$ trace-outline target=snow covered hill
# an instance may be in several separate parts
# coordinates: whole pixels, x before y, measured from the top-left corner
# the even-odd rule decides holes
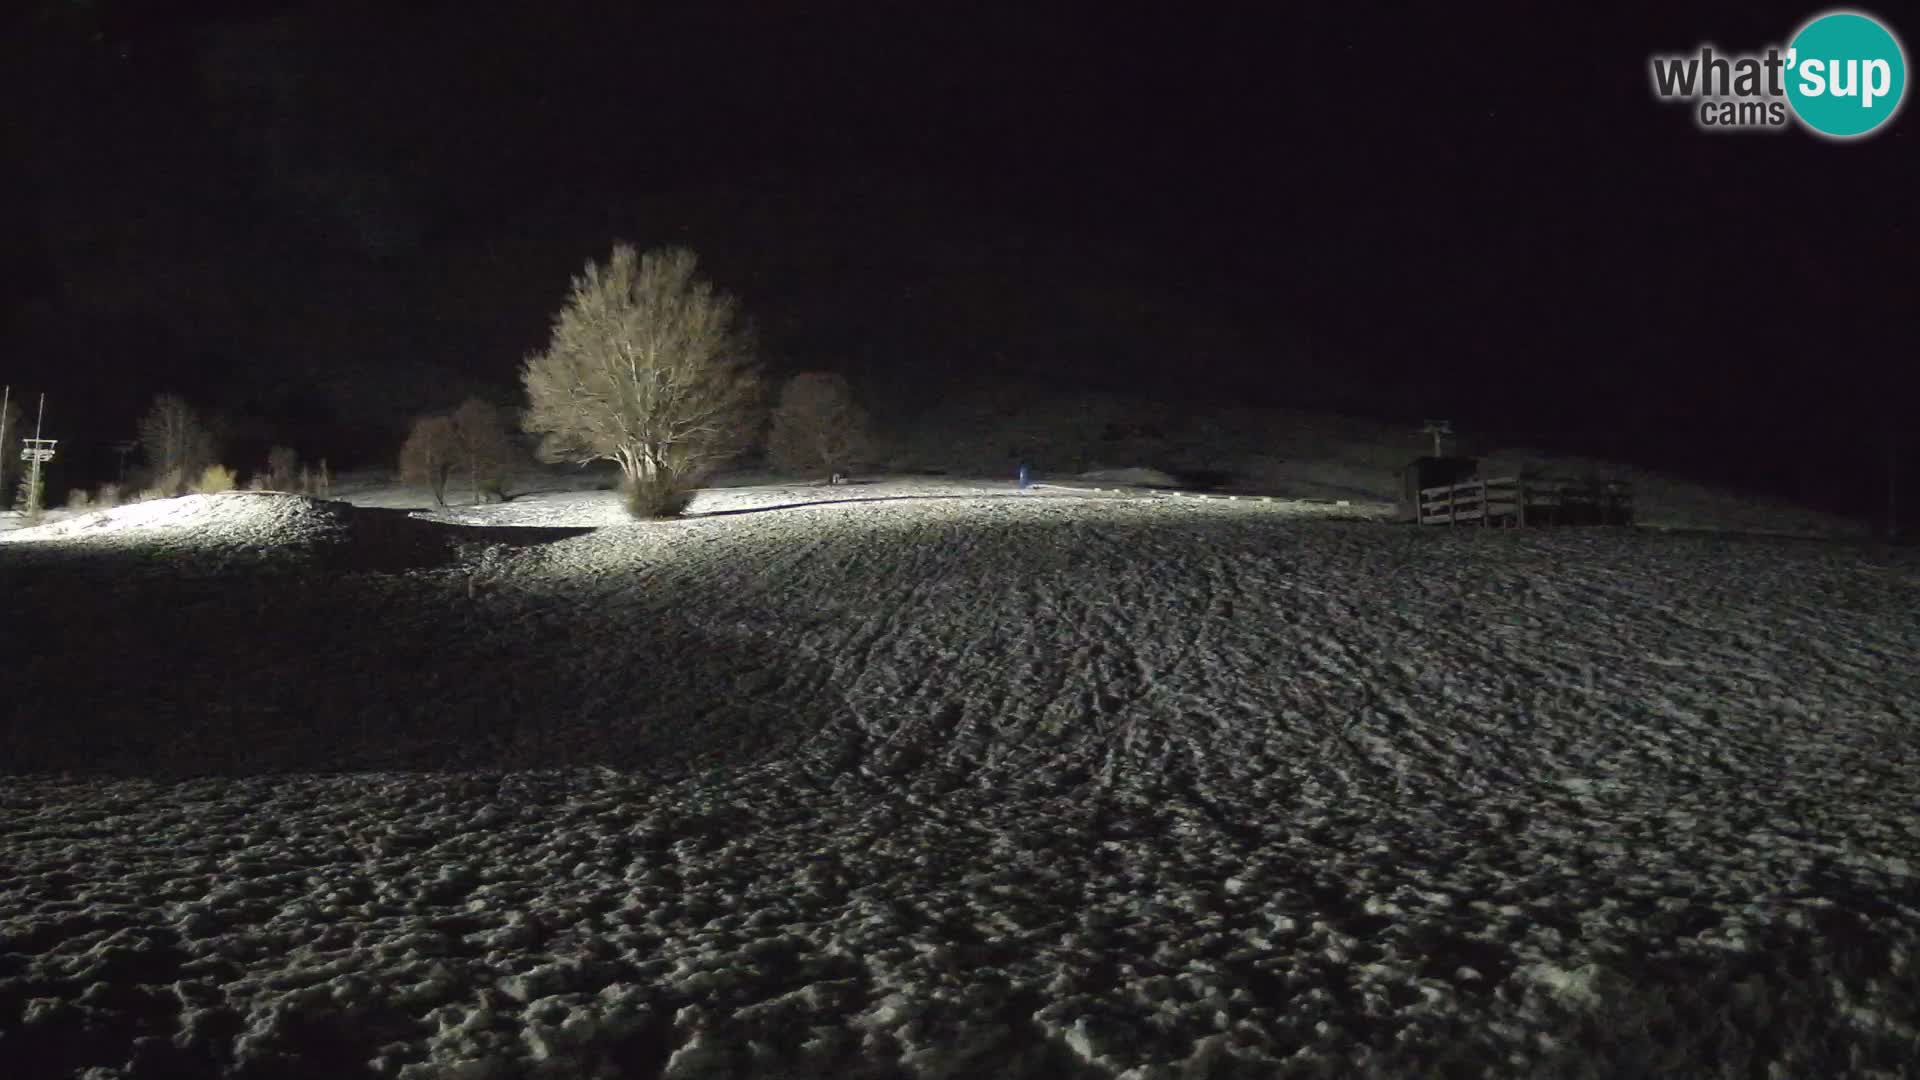
[[[947,481],[771,487],[705,491],[685,521],[627,523],[608,492],[558,492],[434,515],[273,495],[200,496],[103,512],[0,537],[10,653],[0,754],[0,1053],[10,1076],[171,1077],[1185,1077],[1704,1074],[1714,1063],[1780,1065],[1774,1076],[1920,1076],[1920,726],[1920,562],[1908,554],[1805,541],[1610,530],[1424,530],[1381,523],[1376,508]]]
[[[1418,426],[1294,409],[1185,404],[1145,389],[1127,394],[1073,390],[995,379],[958,387],[930,407],[877,409],[883,423],[897,417],[882,443],[888,466],[899,470],[942,469],[961,475],[1011,476],[1022,461],[1049,478],[1143,469],[1211,490],[1308,498],[1394,501],[1401,490],[1400,470],[1431,445]],[[1522,467],[1555,475],[1595,475],[1629,481],[1635,490],[1637,520],[1648,527],[1855,538],[1869,534],[1869,523],[1617,462],[1555,454],[1468,429],[1447,450],[1479,457],[1485,476],[1510,476]]]

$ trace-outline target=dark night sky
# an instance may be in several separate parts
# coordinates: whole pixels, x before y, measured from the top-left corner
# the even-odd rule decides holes
[[[897,5],[752,1],[611,4],[46,2],[7,30],[8,170],[1,222],[8,381],[101,402],[78,426],[109,439],[155,391],[174,386],[238,415],[357,437],[476,388],[511,401],[517,360],[537,344],[571,273],[615,239],[691,245],[758,319],[775,364],[836,367],[923,396],[951,372],[989,364],[1072,383],[1156,383],[1191,394],[1371,410],[1390,418],[1439,414],[1517,438],[1655,456],[1756,481],[1784,472],[1775,456],[1858,464],[1879,430],[1914,426],[1914,113],[1850,146],[1789,133],[1708,136],[1648,92],[1648,53],[1780,42],[1815,9],[1727,3],[1661,5],[1640,17],[1506,6],[1319,5],[1253,24],[1240,6],[1121,15],[1077,5]]]

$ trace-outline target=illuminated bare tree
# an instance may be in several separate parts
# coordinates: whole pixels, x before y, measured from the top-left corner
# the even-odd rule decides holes
[[[621,467],[636,514],[672,513],[680,495],[699,473],[744,449],[751,436],[759,386],[750,333],[737,318],[736,302],[696,275],[696,255],[682,248],[638,254],[630,245],[618,244],[605,264],[590,262],[574,281],[567,301],[555,318],[549,346],[527,359],[521,372],[529,403],[522,427],[541,438],[540,453],[544,460],[581,463],[609,459]]]
[[[829,478],[851,463],[869,447],[867,414],[856,402],[846,378],[834,373],[811,372],[794,375],[783,387],[773,414],[768,446],[769,458],[780,468],[801,471],[818,470]]]

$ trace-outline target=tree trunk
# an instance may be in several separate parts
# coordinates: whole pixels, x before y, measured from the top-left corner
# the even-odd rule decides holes
[[[615,460],[620,467],[626,484],[630,488],[638,485],[641,478],[641,463],[638,455],[629,450],[621,449],[615,453]]]

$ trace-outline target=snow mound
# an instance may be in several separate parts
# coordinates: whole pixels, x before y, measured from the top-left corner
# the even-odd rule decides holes
[[[447,526],[401,510],[362,508],[339,502],[281,493],[232,492],[157,500],[88,513],[2,535],[0,541],[48,549],[117,555],[149,565],[172,564],[190,568],[193,573],[217,572],[249,565],[293,569],[318,563],[348,570],[382,571],[434,565],[448,557],[454,540]]]
[[[126,539],[148,544],[167,533],[191,534],[201,542],[279,543],[308,539],[346,528],[353,507],[296,495],[234,492],[154,500],[88,513],[54,523],[18,530],[4,538],[11,541]]]

